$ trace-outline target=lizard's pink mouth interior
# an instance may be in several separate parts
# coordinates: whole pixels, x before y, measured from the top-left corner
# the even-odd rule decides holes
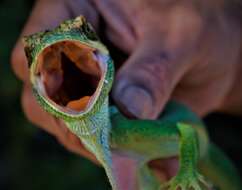
[[[37,72],[36,73],[39,77],[47,97],[61,107],[68,108],[75,111],[81,111],[85,109],[90,101],[96,90],[100,81],[102,72],[101,65],[97,60],[95,54],[95,49],[85,45],[78,43],[74,41],[63,41],[54,44],[45,48],[43,52],[39,55],[38,60]]]

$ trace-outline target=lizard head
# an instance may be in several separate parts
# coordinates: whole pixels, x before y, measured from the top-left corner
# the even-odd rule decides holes
[[[66,21],[53,30],[37,33],[24,38],[25,51],[28,61],[30,69],[30,79],[33,87],[33,91],[36,96],[38,101],[45,110],[64,120],[75,120],[97,111],[105,101],[112,85],[113,75],[113,66],[112,61],[107,50],[99,41],[91,26],[85,20],[81,15],[75,19]]]
[[[101,162],[105,169],[112,185],[115,190],[115,180],[112,173],[111,154],[109,147],[108,135],[111,124],[109,119],[108,100],[108,94],[112,85],[114,70],[112,61],[107,50],[98,39],[91,26],[85,20],[82,16],[72,20],[65,21],[53,30],[37,33],[24,38],[25,53],[30,67],[30,78],[35,96],[40,104],[46,111],[63,120],[67,127],[75,134],[79,137],[86,148],[96,155],[97,159]]]

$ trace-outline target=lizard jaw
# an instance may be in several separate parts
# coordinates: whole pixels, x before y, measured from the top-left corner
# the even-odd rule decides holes
[[[61,112],[74,115],[86,112],[94,103],[94,102],[98,97],[104,82],[107,65],[103,56],[98,50],[94,48],[73,40],[62,40],[64,41],[57,42],[46,47],[37,57],[37,65],[34,72],[35,78],[35,86],[38,92],[50,103]]]

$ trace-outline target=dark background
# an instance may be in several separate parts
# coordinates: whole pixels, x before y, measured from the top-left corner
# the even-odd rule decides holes
[[[102,169],[96,166],[89,161],[67,151],[51,136],[29,123],[24,116],[20,106],[21,84],[13,74],[11,70],[10,61],[10,54],[16,40],[29,14],[33,3],[31,0],[0,0],[0,120],[0,190],[43,190],[57,190],[78,189],[99,190],[108,189],[109,185]],[[234,162],[242,175],[242,119],[231,116],[220,114],[213,114],[204,119],[207,123],[212,140],[221,147]]]

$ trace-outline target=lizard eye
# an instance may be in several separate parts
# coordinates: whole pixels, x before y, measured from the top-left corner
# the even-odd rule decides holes
[[[86,109],[90,105],[99,83],[104,72],[104,67],[100,60],[98,60],[98,52],[93,48],[83,44],[74,41],[70,41],[66,40],[66,41],[59,42],[51,45],[44,49],[38,57],[37,68],[35,73],[38,77],[42,87],[43,94],[49,99],[56,104],[62,107],[64,111],[82,111]]]

